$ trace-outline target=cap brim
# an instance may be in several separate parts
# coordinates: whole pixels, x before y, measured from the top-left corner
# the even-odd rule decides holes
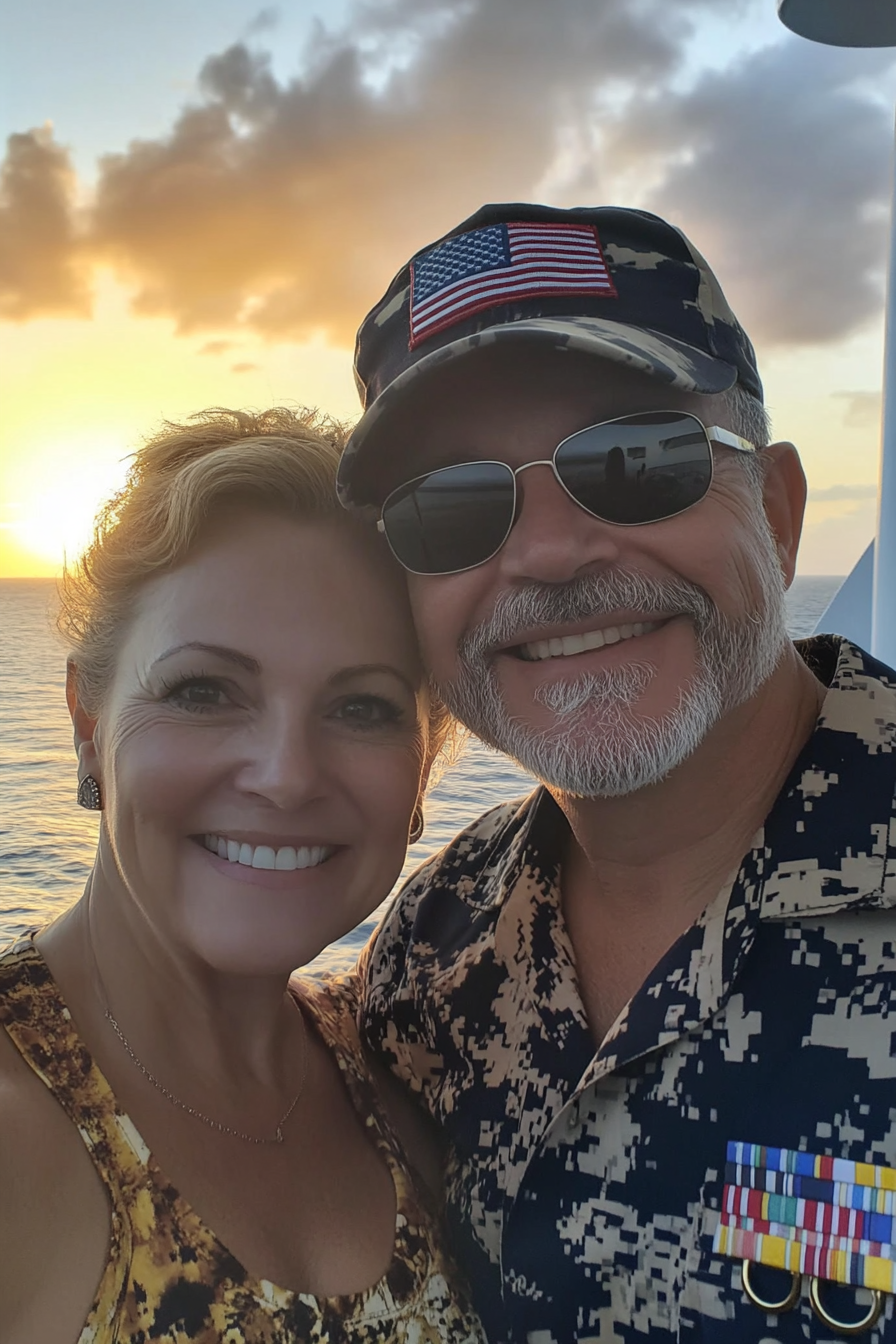
[[[337,491],[341,503],[349,509],[363,509],[377,502],[370,457],[390,415],[409,388],[450,362],[496,343],[510,341],[539,342],[555,349],[573,350],[619,363],[658,378],[677,389],[709,395],[725,392],[737,382],[737,368],[690,345],[659,333],[594,317],[534,318],[493,326],[432,351],[396,377],[364,413],[349,438],[338,470]]]

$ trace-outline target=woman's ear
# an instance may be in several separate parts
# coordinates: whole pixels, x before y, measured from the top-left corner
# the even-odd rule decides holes
[[[97,723],[97,718],[84,708],[78,682],[78,669],[73,659],[69,658],[66,665],[66,699],[73,726],[74,743],[78,758],[78,775],[79,781],[89,775],[101,783],[101,773],[95,739]]]
[[[777,442],[760,450],[765,468],[763,487],[763,499],[766,516],[774,538],[786,586],[790,586],[794,579],[807,495],[807,483],[797,449],[790,442]]]

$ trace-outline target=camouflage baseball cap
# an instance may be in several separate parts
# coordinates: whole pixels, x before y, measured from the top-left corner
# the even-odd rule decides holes
[[[706,261],[680,230],[648,212],[614,207],[562,209],[530,204],[486,205],[436,242],[417,252],[361,324],[356,343],[355,375],[364,411],[348,442],[340,466],[337,487],[341,502],[352,509],[380,502],[377,467],[388,439],[388,418],[409,387],[450,361],[493,342],[519,340],[578,350],[639,369],[683,390],[715,395],[739,383],[761,401],[762,391],[752,344],[735,317]]]

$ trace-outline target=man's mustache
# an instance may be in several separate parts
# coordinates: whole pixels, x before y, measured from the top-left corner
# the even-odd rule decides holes
[[[682,579],[661,580],[637,572],[613,570],[581,576],[562,584],[534,584],[500,594],[490,617],[468,632],[460,642],[458,651],[462,660],[469,663],[481,662],[497,650],[520,642],[523,633],[530,639],[541,629],[564,624],[572,624],[598,616],[608,616],[620,611],[643,612],[646,617],[669,617],[685,614],[694,619],[698,634],[716,617],[716,608],[703,589]]]

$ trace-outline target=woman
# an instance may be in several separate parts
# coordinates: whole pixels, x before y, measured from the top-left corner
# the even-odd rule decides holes
[[[0,1337],[21,1344],[169,1341],[470,1341],[482,1339],[438,1242],[429,1208],[363,1064],[346,994],[287,981],[291,972],[359,922],[387,893],[401,867],[433,756],[445,738],[444,714],[429,702],[400,578],[373,538],[339,509],[332,488],[341,441],[337,428],[277,410],[257,417],[209,412],[187,427],[170,426],[137,454],[127,485],[102,513],[93,545],[62,585],[63,627],[71,643],[66,689],[78,753],[79,802],[103,810],[96,862],[82,899],[54,924],[0,956]]]

